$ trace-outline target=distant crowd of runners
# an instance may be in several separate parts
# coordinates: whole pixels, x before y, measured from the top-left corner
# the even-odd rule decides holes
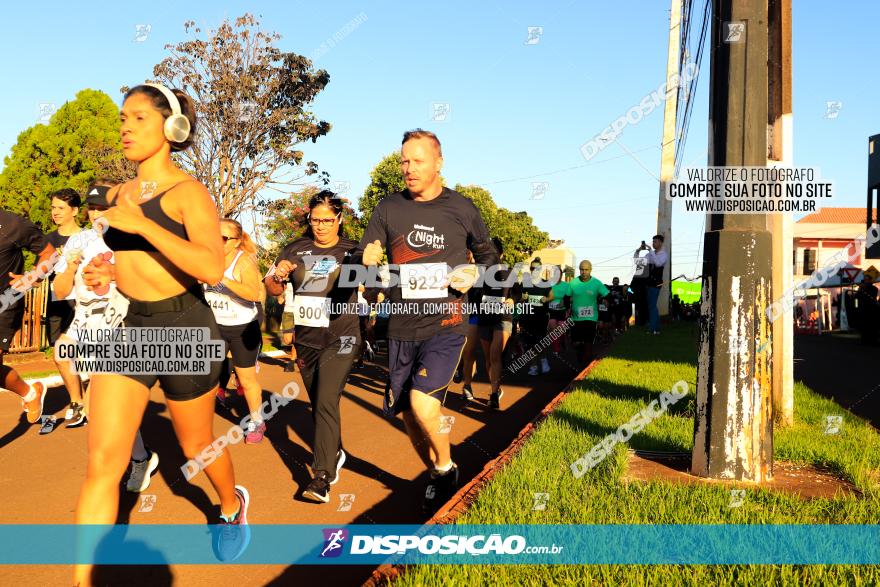
[[[113,524],[117,518],[119,484],[127,470],[126,489],[137,493],[147,488],[160,456],[145,446],[139,431],[152,386],[160,384],[184,456],[193,460],[215,441],[213,422],[216,399],[223,401],[232,373],[250,411],[244,442],[260,443],[266,431],[257,363],[261,350],[264,295],[283,300],[282,334],[308,393],[316,431],[312,443],[312,479],[301,495],[308,500],[325,504],[346,460],[341,431],[340,398],[350,372],[372,358],[378,337],[387,341],[388,371],[383,409],[388,417],[402,416],[411,444],[429,472],[423,500],[428,512],[450,499],[460,482],[448,435],[441,432],[441,411],[451,381],[462,381],[462,401],[475,401],[472,380],[480,354],[490,381],[489,408],[503,408],[502,379],[517,358],[529,355],[528,375],[547,374],[571,345],[580,369],[592,360],[594,340],[607,340],[626,329],[632,318],[633,292],[616,278],[608,287],[592,275],[592,263],[582,260],[573,279],[558,279],[564,268],[547,266],[535,257],[522,277],[504,264],[503,243],[491,235],[472,200],[441,184],[442,150],[437,136],[421,129],[404,133],[400,152],[406,190],[384,197],[374,209],[360,243],[342,237],[343,201],[326,189],[310,198],[307,232],[284,246],[265,276],[256,261],[256,247],[237,221],[219,217],[208,188],[178,167],[171,154],[189,148],[197,125],[194,102],[183,92],[148,83],[128,90],[120,113],[122,146],[126,158],[138,164],[136,178],[119,184],[96,180],[83,198],[92,228],[82,229],[76,220],[83,201],[77,192],[66,188],[50,194],[55,231],[47,235],[25,218],[0,209],[0,293],[4,302],[0,318],[0,386],[20,396],[29,423],[40,422],[47,389],[39,380],[29,384],[1,360],[23,318],[21,293],[41,277],[49,277],[53,296],[46,312],[50,345],[75,343],[89,330],[105,328],[204,328],[229,351],[228,361],[212,361],[209,373],[78,373],[70,360],[54,357],[71,401],[63,419],[69,429],[88,424],[89,453],[86,476],[76,509],[77,524]],[[229,452],[221,450],[204,469],[219,498],[221,512],[213,545],[221,560],[234,560],[247,548],[249,493],[236,478]],[[380,267],[397,279],[391,284],[348,279],[350,267]],[[650,254],[653,275],[666,262],[659,235]],[[36,268],[24,276],[23,249],[37,255]],[[76,584],[89,585],[89,565],[76,567]],[[645,283],[647,298],[655,307],[659,282]],[[397,311],[427,303],[446,311]],[[649,331],[660,332],[655,310],[649,310]],[[44,417],[41,432],[49,433],[59,422]]]

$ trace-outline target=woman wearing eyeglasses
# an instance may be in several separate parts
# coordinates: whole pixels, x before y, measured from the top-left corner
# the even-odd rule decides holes
[[[341,236],[343,203],[332,192],[324,190],[309,201],[309,225],[304,236],[293,241],[284,248],[264,280],[269,295],[281,295],[288,280],[294,285],[295,343],[301,375],[310,398],[315,429],[313,448],[312,480],[303,492],[303,498],[320,503],[329,502],[330,486],[338,482],[340,470],[346,458],[342,447],[339,403],[341,394],[354,361],[360,354],[360,334],[357,310],[357,285],[341,287],[338,282],[342,265],[351,263],[358,243]]]
[[[266,430],[266,425],[261,411],[262,389],[257,379],[256,366],[262,344],[262,336],[259,324],[257,303],[261,296],[261,275],[255,259],[256,247],[239,222],[231,219],[222,219],[220,225],[222,238],[224,242],[224,263],[226,267],[221,281],[214,285],[204,284],[205,297],[212,310],[222,336],[232,356],[232,361],[237,380],[244,392],[251,418],[245,431],[245,443],[254,444],[262,440]]]

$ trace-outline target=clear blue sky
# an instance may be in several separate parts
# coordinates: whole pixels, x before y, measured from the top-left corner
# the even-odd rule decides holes
[[[153,65],[167,55],[163,45],[184,40],[183,21],[191,19],[208,29],[248,11],[261,16],[263,28],[281,33],[280,48],[309,56],[346,24],[363,12],[367,19],[315,63],[329,72],[332,80],[313,107],[316,114],[334,125],[329,135],[304,151],[336,180],[350,182],[354,201],[368,183],[370,169],[386,154],[398,148],[402,131],[419,126],[435,131],[443,141],[447,183],[484,184],[502,207],[529,212],[538,226],[594,262],[594,274],[608,283],[615,273],[627,277],[632,249],[655,232],[662,114],[662,106],[618,139],[641,163],[614,144],[586,165],[578,148],[663,82],[667,49],[668,1],[642,0],[638,2],[446,2],[429,4],[380,2],[179,3],[173,2],[117,3],[99,8],[56,2],[21,2],[4,8],[0,39],[4,63],[0,151],[5,157],[21,131],[36,122],[39,102],[63,103],[84,87],[100,89],[118,99],[118,88],[150,78]],[[873,48],[869,43],[880,20],[880,5],[874,0],[856,0],[833,6],[818,2],[794,3],[794,164],[819,167],[837,186],[837,206],[864,206],[868,135],[880,132],[877,116],[878,77],[873,73]],[[674,274],[696,275],[704,219],[676,209]],[[687,164],[705,165],[708,58],[704,66],[684,159]],[[429,119],[432,102],[448,102],[452,110],[446,123]],[[532,182],[549,181],[549,193],[541,200],[531,199]],[[826,101],[843,102],[837,119],[825,119]],[[152,30],[144,42],[134,42],[136,24],[149,24]],[[544,27],[538,44],[526,44],[528,26]]]

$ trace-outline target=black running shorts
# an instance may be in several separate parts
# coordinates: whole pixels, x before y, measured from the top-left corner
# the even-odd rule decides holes
[[[227,349],[231,352],[233,364],[236,368],[250,368],[256,365],[262,345],[262,334],[258,321],[254,320],[246,324],[238,325],[218,325],[220,333],[227,345]]]
[[[212,311],[199,288],[187,291],[177,296],[153,302],[138,302],[145,306],[143,314],[133,310],[131,305],[124,322],[126,328],[167,327],[181,328],[194,327],[210,328],[210,339],[214,341],[223,340]],[[123,376],[140,382],[149,389],[158,381],[167,399],[175,401],[185,401],[194,399],[214,390],[218,386],[221,370],[226,354],[224,351],[222,360],[211,362],[209,374],[140,374]],[[176,299],[179,300],[180,309],[176,311],[151,312],[150,307],[157,308]]]

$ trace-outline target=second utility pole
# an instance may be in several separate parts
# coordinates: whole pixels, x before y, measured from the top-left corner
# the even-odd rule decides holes
[[[773,452],[770,323],[765,311],[771,301],[771,239],[765,214],[709,214],[704,242],[704,262],[694,444],[691,473],[705,477],[761,482],[772,478]],[[713,0],[713,22],[711,42],[710,107],[710,166],[767,166],[768,80],[768,0]]]

